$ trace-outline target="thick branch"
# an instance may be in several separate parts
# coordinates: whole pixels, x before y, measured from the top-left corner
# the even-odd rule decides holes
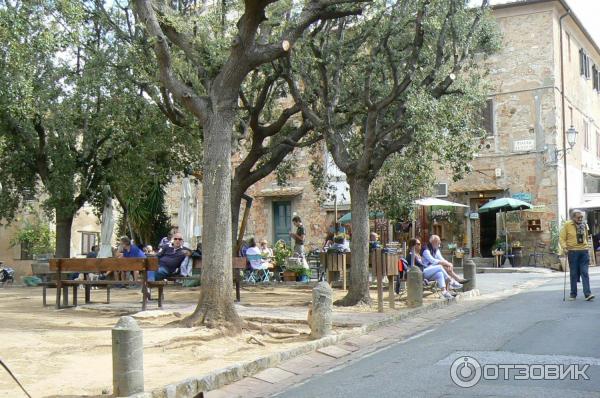
[[[175,76],[172,65],[172,59],[170,50],[167,39],[158,22],[150,0],[135,0],[136,9],[139,18],[145,25],[148,33],[154,42],[154,51],[156,55],[160,71],[160,77],[162,82],[177,99],[193,114],[199,119],[202,124],[206,123],[209,110],[208,100],[195,94],[192,90]]]

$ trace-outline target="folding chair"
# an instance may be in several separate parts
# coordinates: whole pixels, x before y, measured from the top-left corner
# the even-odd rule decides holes
[[[530,266],[532,257],[533,257],[534,262],[533,266],[537,266],[538,262],[538,257],[540,260],[540,264],[544,266],[543,257],[545,253],[546,245],[544,242],[537,242],[534,248],[534,252],[529,254],[528,263],[527,265]]]
[[[257,254],[247,254],[247,259],[250,264],[250,269],[247,274],[245,281],[251,283],[264,282],[268,282],[270,281],[268,268],[261,255]]]

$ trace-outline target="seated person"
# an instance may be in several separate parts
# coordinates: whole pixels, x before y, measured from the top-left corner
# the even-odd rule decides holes
[[[467,280],[461,278],[454,272],[452,263],[451,263],[444,259],[440,251],[441,239],[436,235],[432,235],[430,238],[430,242],[423,251],[423,262],[425,269],[429,266],[442,266],[448,275],[453,279],[450,283],[450,287],[457,289],[462,287],[461,283],[467,282]]]
[[[192,253],[192,258],[202,258],[202,244],[203,243],[199,242],[197,244],[196,251],[195,249]]]
[[[372,250],[379,248],[382,248],[382,246],[380,242],[378,241],[379,237],[377,233],[373,232],[370,233],[369,244],[369,249]]]
[[[329,232],[326,236],[325,241],[323,247],[323,251],[327,251],[334,243],[334,234],[333,232]]]
[[[272,249],[268,247],[268,243],[267,240],[263,239],[260,243],[260,254],[264,257],[273,257],[273,251]]]
[[[438,287],[442,289],[442,295],[447,299],[451,299],[453,298],[452,294],[448,292],[448,284],[450,283],[451,279],[444,269],[441,265],[425,265],[422,258],[419,254],[421,247],[421,242],[416,239],[411,239],[409,242],[409,253],[406,259],[408,266],[412,266],[414,261],[414,265],[418,266],[423,272],[423,278],[430,281],[436,281]]]
[[[334,243],[331,245],[327,251],[329,253],[345,253],[350,252],[350,251],[345,241],[345,239],[343,235],[337,235],[334,239]]]
[[[256,245],[254,238],[251,238],[248,242],[248,248],[246,251],[246,256],[253,255],[259,255],[261,259],[249,260],[250,265],[252,269],[259,269],[264,270],[268,268],[268,262],[262,257],[261,250]]]
[[[269,267],[271,268],[275,266],[274,258],[274,254],[272,249],[268,247],[268,243],[267,240],[263,239],[260,243],[260,253],[263,258]]]
[[[153,257],[157,254],[154,251],[153,247],[150,245],[146,245],[143,250],[145,255],[148,257]]]
[[[161,281],[172,275],[176,274],[184,260],[191,255],[191,251],[183,246],[183,236],[179,233],[175,233],[173,237],[173,242],[171,246],[162,246],[157,255],[159,259],[159,267],[155,274],[155,281]]]
[[[137,245],[133,244],[128,236],[121,236],[120,241],[121,251],[117,255],[117,257],[132,258],[145,258],[146,256],[145,254]],[[133,280],[139,280],[139,271],[133,271]],[[122,272],[122,280],[126,280],[128,272]]]

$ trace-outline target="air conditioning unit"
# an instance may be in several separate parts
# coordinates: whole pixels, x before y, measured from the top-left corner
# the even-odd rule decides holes
[[[448,195],[448,184],[446,183],[438,183],[434,185],[434,189],[435,197],[447,197]]]

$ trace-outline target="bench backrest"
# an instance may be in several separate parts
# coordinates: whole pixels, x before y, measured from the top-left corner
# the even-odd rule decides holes
[[[93,272],[120,271],[154,271],[158,269],[158,258],[154,257],[147,258],[87,258],[49,259],[51,271],[66,271]]]

